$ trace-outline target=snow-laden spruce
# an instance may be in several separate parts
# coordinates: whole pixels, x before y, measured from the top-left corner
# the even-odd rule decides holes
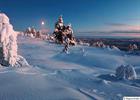
[[[116,70],[116,77],[119,79],[125,79],[132,80],[137,78],[136,72],[133,66],[132,65],[128,65],[126,66],[123,65],[119,66]]]
[[[1,37],[0,40],[2,41],[0,41],[2,45],[3,51],[4,60],[9,62],[10,65],[14,66],[15,62],[16,64],[17,54],[17,35],[15,31],[13,30],[13,26],[10,24],[9,19],[4,13],[0,13],[0,22],[1,26],[0,30],[1,28],[0,33]]]
[[[22,57],[17,55],[17,32],[15,31],[14,30],[12,25],[10,24],[9,19],[6,14],[2,13],[0,13],[0,43],[2,46],[2,53],[3,53],[1,58],[1,60],[3,56],[3,59],[2,64],[4,61],[7,62],[12,66],[19,65],[19,62],[19,61],[23,61],[21,62],[20,63],[23,63],[24,65],[25,59],[24,61]],[[26,63],[25,65],[27,65]]]

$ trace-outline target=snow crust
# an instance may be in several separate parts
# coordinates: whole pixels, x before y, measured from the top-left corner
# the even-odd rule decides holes
[[[44,100],[48,99],[55,100],[70,100],[68,99],[77,100],[122,100],[123,96],[139,96],[140,90],[139,86],[140,86],[140,57],[136,55],[127,55],[127,52],[105,48],[97,48],[85,46],[78,45],[70,48],[68,53],[70,54],[62,53],[63,45],[57,45],[53,43],[49,43],[48,41],[44,41],[27,37],[18,37],[19,47],[19,54],[26,58],[29,63],[34,67],[20,67],[16,68],[16,75],[21,75],[21,77],[26,76],[22,82],[22,83],[19,82],[20,78],[14,79],[17,83],[19,83],[15,85],[22,85],[24,89],[18,93],[26,93],[23,95],[19,95],[23,98],[27,100],[35,100],[40,97],[40,100]],[[119,80],[118,79],[115,74],[115,70],[122,65],[132,65],[137,73],[137,79]],[[20,98],[15,91],[15,95]],[[15,86],[15,88],[19,89],[19,87]],[[12,86],[10,90],[12,91]],[[13,79],[11,76],[10,79]],[[30,90],[27,89],[30,88]]]

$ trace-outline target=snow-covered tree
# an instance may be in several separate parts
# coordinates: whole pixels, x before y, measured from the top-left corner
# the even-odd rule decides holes
[[[116,77],[119,79],[125,79],[125,67],[126,66],[123,65],[119,66],[116,70]]]
[[[10,24],[9,19],[4,13],[0,13],[0,42],[2,45],[4,60],[9,62],[10,65],[14,66],[16,62],[17,58],[17,33],[13,30],[13,26]]]
[[[125,75],[126,79],[136,79],[137,75],[136,76],[136,72],[133,66],[131,65],[127,65],[126,68]]]
[[[138,78],[137,77],[134,67],[132,65],[128,65],[126,66],[123,65],[119,66],[116,70],[116,77],[119,79],[127,79],[130,80]]]
[[[113,48],[111,49],[118,51],[120,51],[120,49],[114,45],[110,47]]]

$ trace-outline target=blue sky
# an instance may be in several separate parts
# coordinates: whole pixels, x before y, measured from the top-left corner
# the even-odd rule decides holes
[[[63,15],[65,24],[72,23],[74,31],[82,32],[79,34],[83,34],[83,32],[87,32],[91,34],[94,33],[107,33],[109,32],[114,34],[117,33],[129,33],[127,34],[133,33],[140,34],[140,0],[1,0],[0,3],[0,9],[1,11],[6,13],[10,18],[10,20],[16,30],[22,30],[26,29],[26,27],[30,26],[34,26],[39,29],[40,27],[41,20],[44,20],[46,23],[46,28],[48,28],[52,32],[54,28],[54,24],[57,19],[58,15]]]

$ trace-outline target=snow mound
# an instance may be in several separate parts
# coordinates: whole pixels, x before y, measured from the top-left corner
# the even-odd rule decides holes
[[[14,66],[15,67],[29,67],[30,66],[24,57],[23,57],[19,55],[17,56],[17,60]]]
[[[31,65],[29,65],[25,58],[19,55],[17,57],[16,63],[13,65],[15,66],[11,65],[1,65],[0,63],[0,68],[9,67],[13,67],[18,68],[23,67],[31,67]]]
[[[119,79],[125,79],[132,80],[137,78],[136,72],[133,66],[132,65],[128,65],[126,66],[123,65],[119,66],[116,70],[116,77]]]

